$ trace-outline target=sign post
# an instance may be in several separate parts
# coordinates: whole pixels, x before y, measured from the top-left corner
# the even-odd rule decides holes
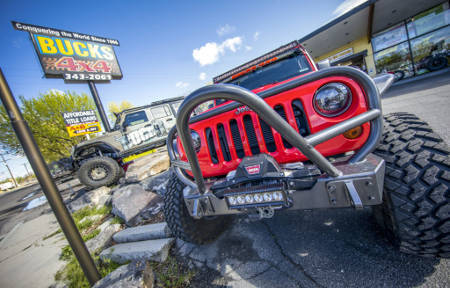
[[[44,72],[45,77],[50,78],[62,78],[67,82],[81,82],[88,83],[92,96],[106,131],[109,132],[111,129],[104,109],[95,86],[95,82],[108,82],[108,81],[122,78],[122,73],[115,54],[113,46],[119,46],[118,40],[68,31],[12,21],[13,29],[29,32],[30,36]]]
[[[0,70],[0,99],[5,107],[13,128],[41,187],[61,227],[63,232],[71,247],[87,279],[92,286],[101,278],[93,260],[90,255],[76,226],[51,176],[47,166],[43,158],[27,123],[24,119],[13,96],[1,69]]]
[[[111,131],[110,125],[105,112],[97,90],[94,82],[89,80],[88,83],[90,90],[96,106],[98,110],[100,117],[104,125],[106,131],[109,132]]]

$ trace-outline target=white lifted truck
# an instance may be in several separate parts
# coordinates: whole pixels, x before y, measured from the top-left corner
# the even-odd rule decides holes
[[[184,97],[178,97],[165,100],[154,102],[148,105],[127,109],[116,115],[116,121],[112,131],[98,137],[83,142],[73,147],[71,155],[73,162],[73,167],[76,172],[80,182],[89,187],[95,188],[116,183],[125,173],[129,163],[126,163],[122,160],[129,156],[142,153],[161,146],[165,145],[168,132],[175,125],[176,113]]]

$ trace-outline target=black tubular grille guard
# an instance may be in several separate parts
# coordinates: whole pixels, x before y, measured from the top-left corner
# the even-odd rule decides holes
[[[289,142],[300,151],[321,170],[334,178],[342,173],[313,147],[366,122],[370,121],[371,125],[369,136],[366,142],[350,159],[350,163],[362,161],[369,153],[373,151],[380,140],[383,128],[380,95],[378,90],[373,80],[365,73],[357,69],[349,67],[333,67],[320,70],[257,94],[241,87],[229,84],[220,84],[205,86],[193,92],[187,96],[180,106],[177,114],[176,129],[183,145],[191,170],[196,181],[196,185],[183,174],[179,166],[184,166],[176,158],[172,145],[175,134],[175,127],[169,132],[167,144],[170,159],[174,165],[177,176],[186,184],[199,190],[202,195],[206,190],[198,159],[193,147],[190,133],[189,124],[204,120],[208,118],[234,109],[243,105],[247,105],[252,110],[263,120],[268,123]],[[304,138],[269,106],[263,99],[311,82],[330,76],[342,76],[351,78],[359,84],[365,93],[369,108],[368,111]],[[213,99],[224,99],[236,101],[226,105],[190,118],[191,112],[200,104]],[[388,77],[387,81],[392,81],[392,77]]]

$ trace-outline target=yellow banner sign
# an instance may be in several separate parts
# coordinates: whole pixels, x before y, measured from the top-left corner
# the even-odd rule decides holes
[[[90,123],[87,123],[69,126],[65,126],[68,132],[70,137],[80,136],[82,135],[94,133],[99,132],[101,131],[101,127],[99,122],[94,122]]]

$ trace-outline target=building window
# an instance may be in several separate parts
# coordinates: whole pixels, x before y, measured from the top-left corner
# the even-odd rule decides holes
[[[377,73],[390,72],[398,74],[402,78],[412,76],[413,74],[408,44],[406,41],[402,43],[394,46],[383,50],[374,54],[375,63],[377,68]]]
[[[373,50],[374,52],[379,51],[407,40],[407,35],[405,27],[403,23],[398,25],[397,25],[375,35],[372,39],[372,44]]]
[[[447,66],[448,51],[450,51],[450,26],[446,27],[411,40],[411,48],[417,74],[420,74],[441,69]]]
[[[421,13],[410,19],[410,20],[407,24],[408,33],[410,38],[416,37],[439,28],[450,24],[450,12],[448,9],[448,3],[444,3],[431,9]]]
[[[374,53],[374,59],[378,73],[387,72],[394,73],[397,80],[411,76],[441,69],[447,67],[450,53],[450,12],[448,3],[444,3],[421,13],[410,19],[374,35],[371,40]]]

